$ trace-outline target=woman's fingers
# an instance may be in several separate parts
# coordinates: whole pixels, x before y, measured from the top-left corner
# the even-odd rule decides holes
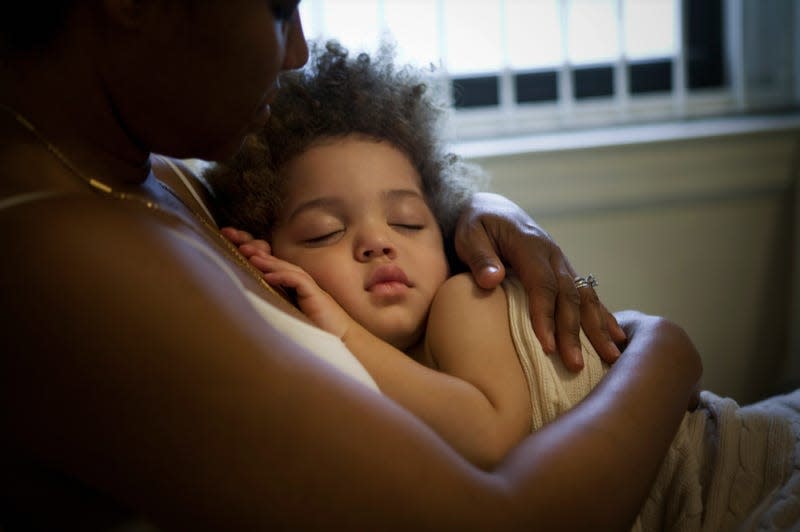
[[[575,285],[576,275],[565,255],[549,234],[539,227],[519,206],[501,196],[483,193],[475,195],[460,217],[455,234],[455,244],[458,255],[471,269],[479,285],[488,289],[493,288],[502,281],[505,271],[500,257],[507,262],[525,286],[529,299],[532,326],[545,351],[552,354],[557,350],[568,368],[574,372],[583,367],[580,333],[581,327],[604,361],[612,362],[618,358],[619,350],[615,343],[625,341],[626,335],[601,303],[592,287],[578,289]]]
[[[581,299],[580,308],[582,326],[587,337],[601,358],[608,363],[613,363],[620,357],[619,345],[626,341],[626,335],[613,316],[601,302],[594,288],[589,285],[578,290]]]
[[[492,241],[489,233],[478,218],[470,215],[473,211],[468,211],[459,221],[456,229],[455,240],[455,245],[458,256],[470,269],[478,285],[485,289],[492,289],[499,285],[505,276],[505,269],[495,250],[496,246]]]

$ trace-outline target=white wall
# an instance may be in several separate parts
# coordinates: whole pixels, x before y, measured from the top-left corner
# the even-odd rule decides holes
[[[794,230],[797,210],[795,158],[799,156],[800,127],[772,131],[569,150],[538,151],[472,158],[493,174],[492,189],[517,201],[555,238],[580,274],[594,273],[600,280],[599,295],[610,309],[636,308],[668,317],[685,326],[704,358],[704,387],[746,403],[800,382],[800,340],[790,341],[792,306],[797,312],[798,302],[792,300],[793,256],[800,255]]]

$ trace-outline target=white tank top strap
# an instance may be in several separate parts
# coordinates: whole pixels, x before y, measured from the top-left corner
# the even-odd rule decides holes
[[[0,199],[0,210],[11,208],[23,204],[38,201],[63,194],[63,192],[52,190],[45,190],[41,191],[38,191],[11,196],[6,198]]]
[[[186,188],[203,210],[210,220],[216,220],[205,203],[205,202],[197,192],[194,186],[183,172],[170,158],[159,155],[155,155],[162,161],[167,164],[178,177]]]

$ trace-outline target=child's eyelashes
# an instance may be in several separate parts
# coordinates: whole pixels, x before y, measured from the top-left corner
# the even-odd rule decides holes
[[[339,229],[334,231],[328,232],[324,234],[304,239],[303,243],[310,246],[316,246],[328,244],[336,241],[344,233],[344,229]]]
[[[425,228],[425,224],[419,224],[397,223],[392,223],[391,226],[397,229],[414,232],[416,231],[420,231]]]
[[[339,241],[345,235],[346,228],[331,230],[326,230],[323,232],[312,233],[314,236],[304,236],[298,239],[304,245],[310,247],[324,246],[333,244]],[[427,227],[426,224],[416,223],[387,223],[387,226],[392,228],[397,231],[404,233],[415,233],[423,230]]]

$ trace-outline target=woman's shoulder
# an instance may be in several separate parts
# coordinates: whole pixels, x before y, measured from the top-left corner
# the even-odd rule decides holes
[[[75,297],[74,304],[82,304],[81,294],[91,293],[97,298],[113,301],[123,291],[137,293],[143,296],[158,297],[178,291],[172,286],[183,285],[192,279],[202,288],[220,282],[214,266],[214,250],[203,244],[192,227],[169,215],[133,202],[78,193],[74,194],[56,194],[12,206],[0,211],[0,245],[5,259],[0,262],[0,272],[5,280],[17,287],[26,286],[25,292],[10,286],[7,292],[9,303],[18,304],[35,294],[42,298],[42,305],[60,305]]]
[[[120,252],[123,248],[133,251],[162,243],[165,236],[180,226],[179,220],[150,207],[144,202],[127,201],[81,193],[50,191],[45,190],[21,194],[0,199],[0,243],[6,253],[13,250],[30,258],[42,257],[81,252]]]

